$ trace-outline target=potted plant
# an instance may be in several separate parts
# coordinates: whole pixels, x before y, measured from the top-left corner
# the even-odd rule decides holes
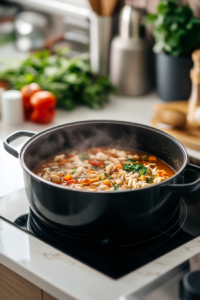
[[[153,35],[155,39],[155,44],[153,49],[156,54],[156,78],[158,94],[162,100],[167,101],[182,100],[186,100],[189,98],[191,89],[190,70],[193,65],[191,57],[192,52],[200,46],[200,19],[195,18],[191,9],[188,4],[181,6],[178,5],[177,1],[173,0],[161,0],[157,7],[157,14],[148,14],[146,21],[147,25],[153,25]]]

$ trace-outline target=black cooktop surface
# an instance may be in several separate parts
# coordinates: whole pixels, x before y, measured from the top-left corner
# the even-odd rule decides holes
[[[200,201],[196,200],[196,197],[191,198],[183,197],[180,202],[180,204],[174,212],[170,219],[160,226],[152,231],[147,232],[136,236],[131,236],[118,240],[107,239],[101,240],[87,240],[83,238],[71,236],[64,232],[48,226],[44,223],[30,210],[28,214],[24,214],[18,217],[14,222],[4,215],[0,213],[0,217],[11,223],[21,229],[41,240],[82,262],[114,279],[117,279],[129,273],[176,248],[200,235],[200,220],[199,216],[200,208]],[[19,197],[19,193],[15,192],[9,195],[9,201],[17,196]],[[2,200],[7,201],[6,196],[0,199],[0,205]],[[24,190],[22,194],[25,198]]]

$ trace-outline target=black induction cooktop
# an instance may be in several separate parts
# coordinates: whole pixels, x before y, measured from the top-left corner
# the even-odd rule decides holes
[[[51,227],[44,223],[29,208],[29,213],[24,214],[23,210],[18,209],[19,216],[11,220],[6,213],[1,213],[1,203],[12,203],[12,210],[17,204],[17,200],[20,201],[22,196],[25,204],[27,200],[23,189],[1,198],[0,199],[0,218],[12,224],[20,229],[69,255],[91,267],[114,279],[117,279],[129,273],[163,255],[200,235],[200,220],[199,216],[200,210],[199,194],[184,195],[180,202],[180,204],[173,213],[169,220],[153,230],[136,236],[129,236],[123,239],[110,239],[108,238],[100,240],[90,240],[69,235],[65,232]],[[19,210],[22,214],[20,215]]]

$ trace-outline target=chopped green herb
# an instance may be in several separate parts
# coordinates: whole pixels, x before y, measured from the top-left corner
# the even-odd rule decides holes
[[[98,167],[94,166],[92,166],[91,169],[96,170],[98,170]]]
[[[89,158],[89,156],[88,155],[84,155],[80,154],[78,155],[80,160],[83,161],[90,159]]]
[[[109,165],[110,164],[107,164],[102,167],[105,169],[105,167]]]
[[[50,167],[50,171],[53,171],[53,169],[54,168]]]
[[[113,179],[113,177],[111,176],[109,176],[109,179]]]
[[[133,163],[129,164],[125,164],[123,165],[123,169],[128,172],[131,172],[136,173],[134,172],[139,172],[139,174],[140,176],[145,174],[148,175],[149,175],[148,169],[141,164],[134,165]]]
[[[135,160],[128,158],[127,161],[129,161],[133,163],[135,162]]]
[[[76,170],[75,168],[73,171],[72,169],[72,174],[75,174]]]
[[[123,165],[123,169],[128,172],[133,172],[134,173],[140,171],[143,166],[140,164],[135,165],[132,163],[130,164],[125,164]]]
[[[147,168],[146,167],[142,167],[140,171],[139,176],[144,175],[149,175],[149,172]]]
[[[105,177],[102,177],[101,179],[102,181],[105,180]]]
[[[118,184],[114,183],[113,185],[113,189],[115,190],[119,190],[118,189],[120,186],[120,184]]]
[[[105,171],[104,173],[104,176],[107,177],[108,177],[108,175]]]
[[[140,160],[144,161],[148,161],[148,157],[146,156],[144,156],[140,158],[142,159]]]
[[[146,177],[146,182],[148,183],[152,183],[154,178],[155,177]]]

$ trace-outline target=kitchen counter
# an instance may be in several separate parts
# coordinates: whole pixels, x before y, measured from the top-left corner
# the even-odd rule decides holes
[[[192,256],[200,251],[200,237],[184,245],[162,257],[131,273],[117,280],[114,280],[87,266],[80,262],[16,228],[12,225],[0,219],[0,263],[7,267],[58,299],[99,300],[103,300],[107,299],[114,300],[118,299],[122,295],[138,289]],[[160,101],[154,92],[145,96],[132,98],[124,97],[112,97],[109,103],[103,109],[95,111],[84,107],[79,107],[72,112],[58,111],[55,119],[53,125],[69,122],[92,119],[107,119],[129,121],[148,124],[152,115],[152,105]],[[27,122],[18,126],[7,126],[0,122],[0,162],[1,166],[0,171],[0,190],[1,196],[19,188],[23,186],[22,172],[17,159],[11,156],[3,149],[2,142],[5,137],[14,131],[19,130],[29,130],[37,132],[48,127],[47,125],[40,125]],[[13,142],[16,148],[19,148],[23,141]],[[7,203],[7,212],[10,206],[14,207],[14,203]],[[199,152],[195,151],[196,157],[199,157]]]

